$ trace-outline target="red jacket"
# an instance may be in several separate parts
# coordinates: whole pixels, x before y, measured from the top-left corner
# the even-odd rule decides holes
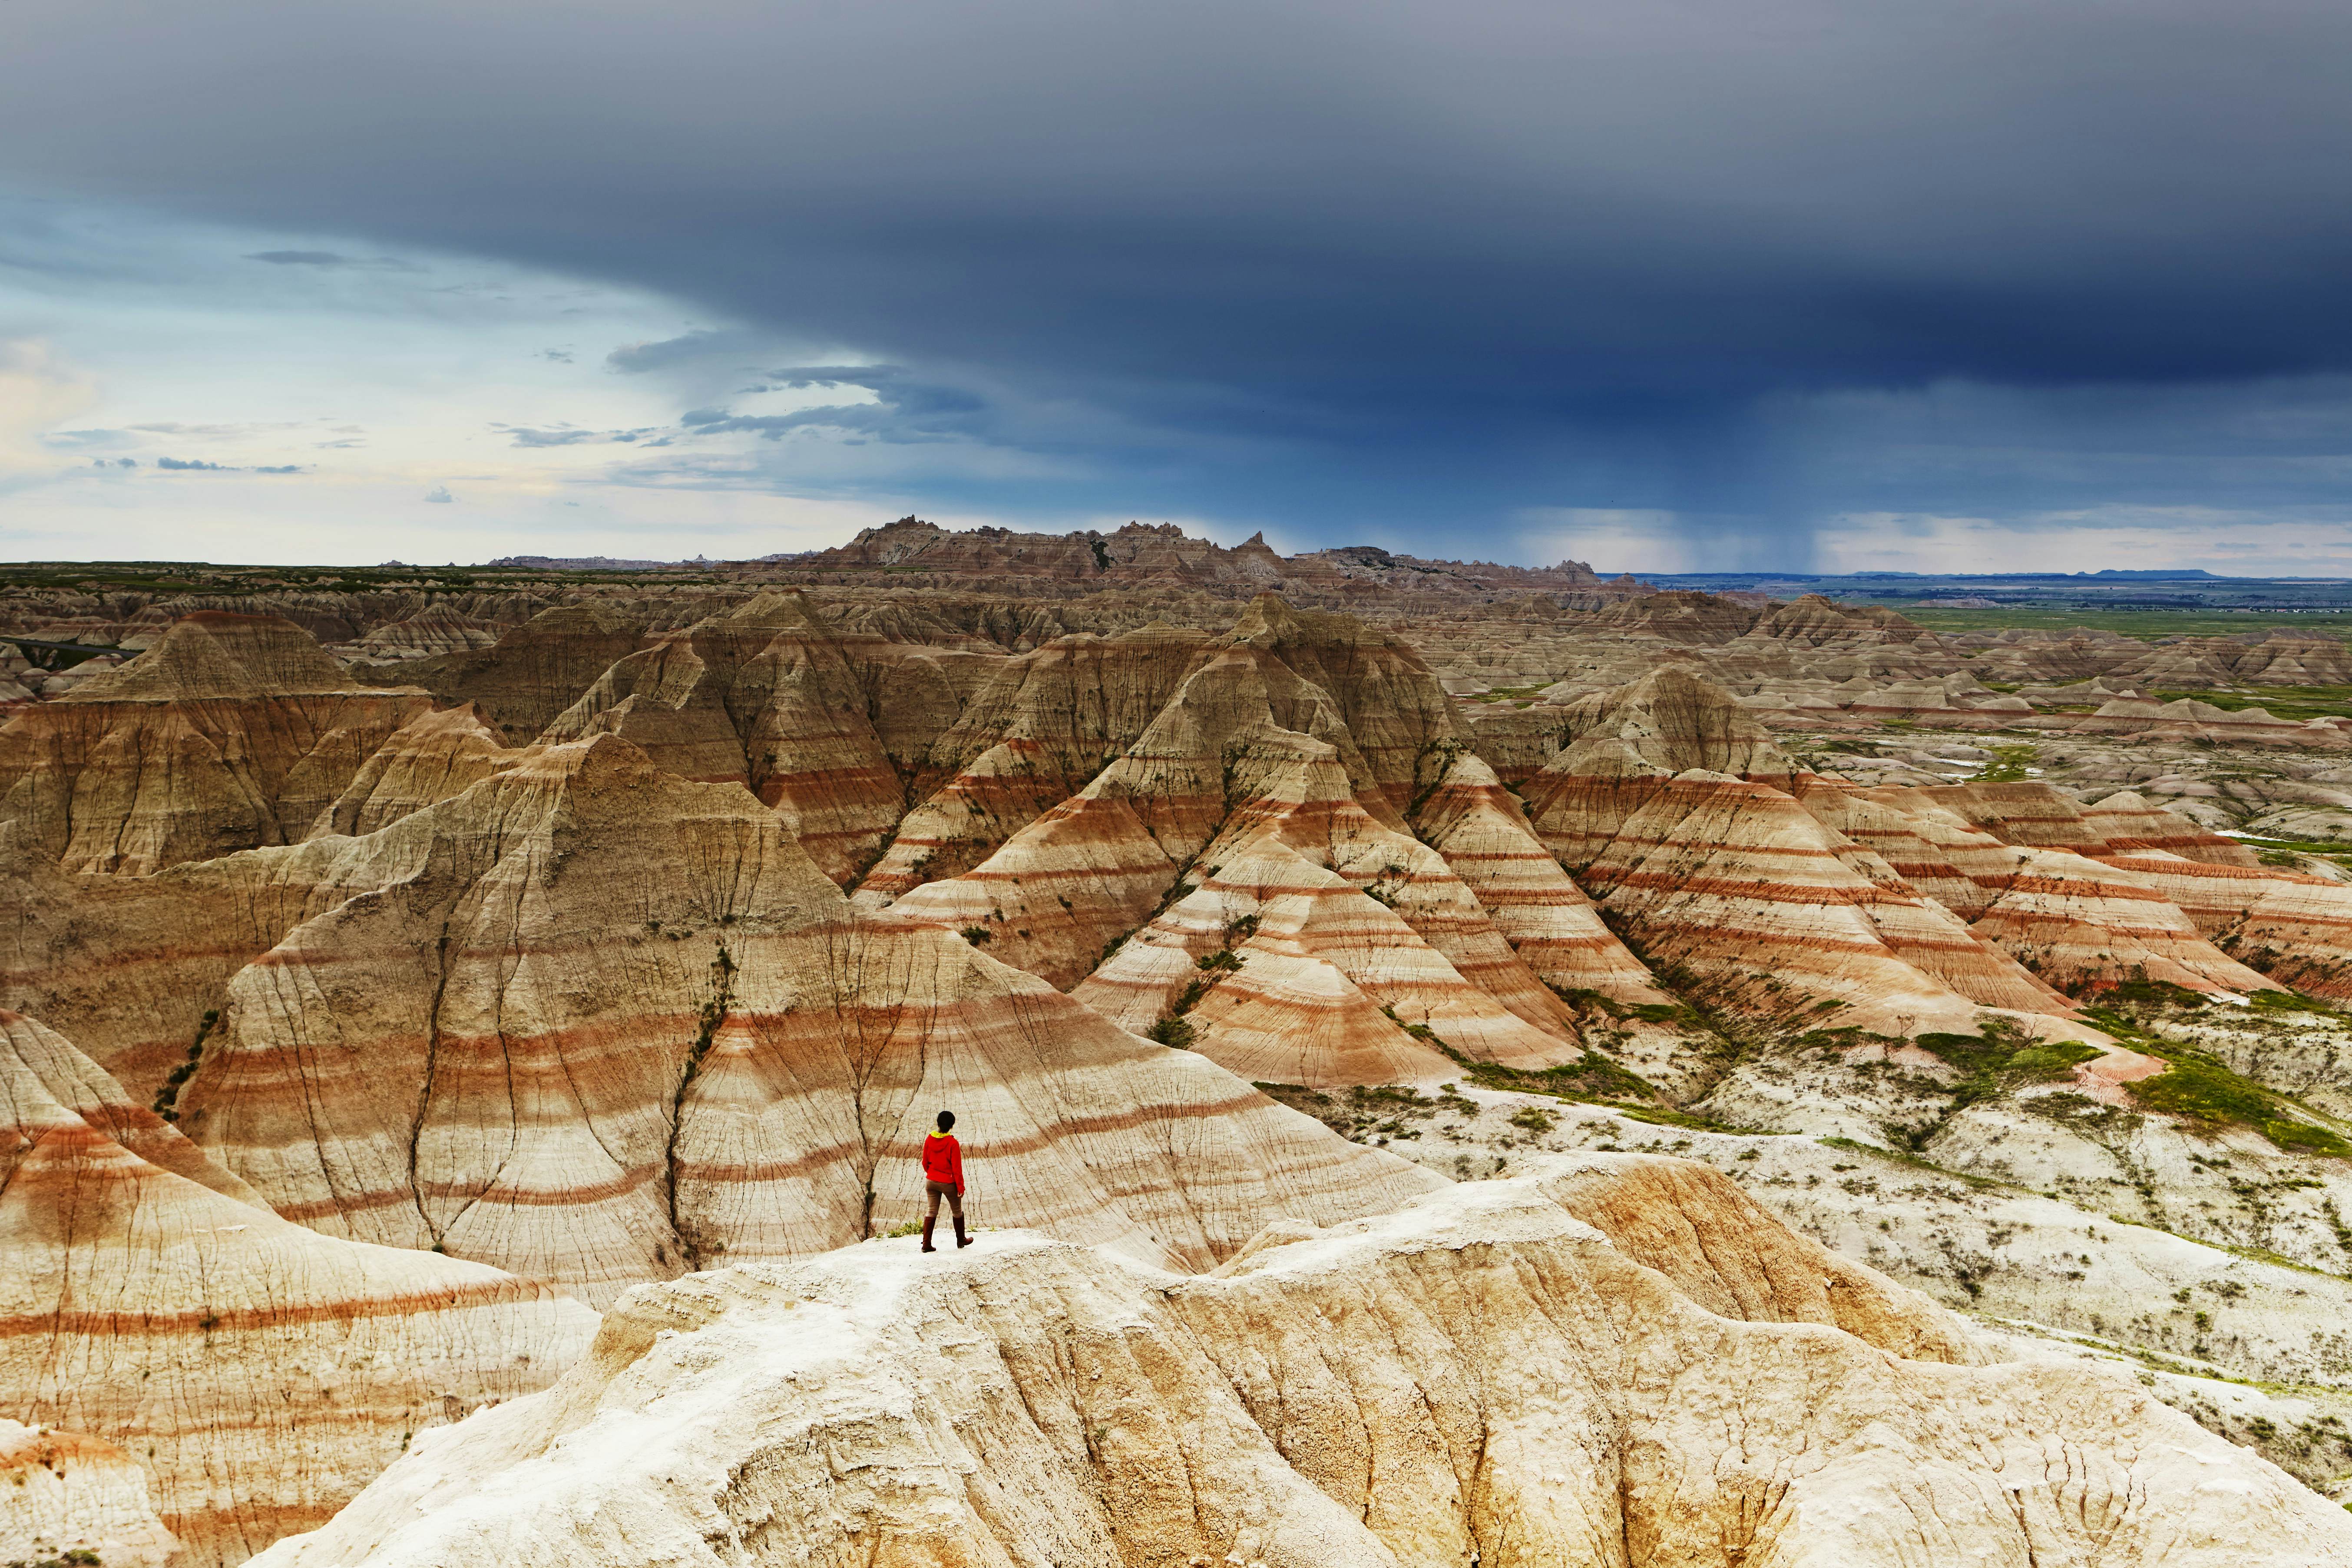
[[[922,1147],[921,1164],[927,1181],[949,1184],[959,1197],[964,1191],[960,1144],[952,1135],[934,1132],[928,1135]]]

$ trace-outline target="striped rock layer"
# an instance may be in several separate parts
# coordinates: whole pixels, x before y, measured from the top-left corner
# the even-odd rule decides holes
[[[281,1536],[321,1524],[423,1428],[544,1386],[583,1348],[595,1327],[594,1313],[544,1287],[472,1262],[337,1239],[280,1218],[247,1186],[144,1108],[53,1030],[11,1013],[0,1016],[0,1251],[10,1262],[0,1286],[0,1401],[21,1420],[81,1433],[122,1450],[147,1471],[156,1519],[183,1546],[177,1563],[236,1563]]]
[[[2266,978],[2296,991],[2338,1002],[2352,1001],[2352,889],[2330,879],[2259,866],[2217,865],[2154,849],[2113,856],[2104,862],[2172,902],[2214,946]]]
[[[2065,1363],[1990,1363],[1951,1315],[1780,1226],[1718,1175],[1652,1156],[1541,1157],[1519,1178],[1461,1185],[1345,1227],[1279,1226],[1212,1278],[1184,1279],[1028,1235],[992,1236],[957,1259],[921,1259],[904,1240],[646,1289],[615,1310],[592,1354],[556,1389],[421,1447],[325,1531],[277,1547],[267,1568],[425,1568],[459,1562],[564,1568],[718,1560],[708,1542],[751,1540],[780,1560],[905,1563],[1264,1563],[1268,1568],[1391,1568],[1402,1563],[1771,1565],[2074,1563],[2211,1568],[2269,1561],[2352,1564],[2352,1522],[2334,1505],[2121,1378]]]
[[[1681,975],[1717,1007],[1797,1026],[1859,1028],[1900,1037],[1925,1031],[1974,1032],[1980,1008],[2020,1014],[2036,1030],[2066,1030],[2074,1016],[2062,999],[1937,900],[1921,893],[1875,851],[1840,831],[1789,791],[1804,787],[1763,731],[1722,689],[1667,669],[1622,690],[1589,699],[1592,723],[1527,786],[1528,814],[1537,834],[1652,963]]]
[[[2352,889],[2260,866],[2246,848],[2126,793],[2084,808],[2045,785],[2029,782],[1854,792],[1818,786],[1803,792],[1808,809],[1884,848],[1906,878],[1973,922],[1972,930],[2017,955],[2051,984],[2074,994],[2144,978],[2209,993],[2243,994],[2286,984],[2324,995],[2341,994],[2352,963]]]
[[[1396,808],[1415,793],[1412,772],[1448,731],[1445,698],[1415,661],[1332,617],[1302,617],[1263,599],[1232,635],[1206,647],[1137,741],[1069,800],[1031,823],[969,873],[917,887],[889,907],[890,917],[959,931],[1139,1032],[1182,1014],[1198,1052],[1255,1079],[1326,1085],[1445,1075],[1451,1050],[1469,1058],[1541,1068],[1580,1056],[1574,1015],[1534,973],[1447,859],[1413,836]]]
[[[950,729],[934,742],[914,784],[922,801],[900,824],[884,858],[859,885],[860,903],[883,904],[924,883],[966,872],[1050,807],[1069,796],[1139,739],[1173,694],[1206,635],[1155,623],[1112,638],[1084,635],[1055,638],[992,671]]]
[[[619,660],[543,733],[551,742],[610,733],[628,740],[669,773],[696,782],[738,782],[792,817],[804,847],[836,880],[846,880],[885,840],[905,806],[903,785],[868,711],[867,692],[835,631],[798,595],[765,595]]]
[[[122,1447],[89,1435],[37,1427],[0,1417],[0,1550],[23,1554],[15,1560],[58,1559],[68,1552],[89,1552],[115,1568],[161,1568],[180,1551],[180,1543],[154,1515],[147,1470]]]
[[[1210,1267],[1276,1212],[1339,1215],[1435,1180],[1388,1156],[1345,1143],[1200,1059],[1140,1041],[1049,986],[931,927],[859,917],[773,814],[736,785],[680,781],[623,740],[559,744],[363,838],[326,839],[223,864],[261,886],[297,882],[317,910],[232,979],[223,1021],[177,1100],[181,1128],[282,1215],[332,1235],[481,1259],[604,1301],[627,1286],[722,1258],[815,1252],[910,1220],[921,1197],[914,1153],[937,1109],[958,1110],[974,1165],[973,1201],[991,1224],[1033,1224],[1176,1267]]]
[[[155,645],[121,668],[81,682],[59,700],[16,710],[0,729],[0,817],[14,817],[26,838],[68,869],[141,874],[251,847],[298,840],[389,735],[430,706],[423,691],[374,689],[354,681],[298,626],[279,619],[202,611],[173,623]]]
[[[1302,738],[1330,749],[1355,799],[1375,821],[1402,832],[1396,806],[1412,794],[1413,760],[1428,744],[1451,734],[1448,700],[1411,652],[1371,638],[1346,616],[1300,616],[1269,597],[1259,601],[1229,635],[1201,649],[1173,693],[1130,746],[1076,793],[1023,828],[969,872],[916,888],[889,907],[894,916],[957,930],[986,931],[993,954],[1066,987],[1090,973],[1109,943],[1144,922],[1236,813],[1300,763]],[[1374,743],[1359,745],[1352,710]]]
[[[423,686],[446,706],[477,707],[508,746],[526,745],[589,689],[605,671],[643,647],[647,628],[645,617],[622,607],[593,602],[545,609],[503,635],[489,647],[403,660],[389,667],[361,667],[367,679]]]

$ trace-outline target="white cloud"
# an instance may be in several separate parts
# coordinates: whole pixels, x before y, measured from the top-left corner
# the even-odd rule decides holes
[[[63,363],[50,343],[36,338],[0,339],[0,479],[61,468],[58,459],[44,448],[38,438],[50,429],[88,411],[98,400],[98,389],[89,377]]]

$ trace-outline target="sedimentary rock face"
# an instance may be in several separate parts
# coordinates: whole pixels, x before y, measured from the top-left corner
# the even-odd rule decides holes
[[[1940,1311],[1783,1232],[1713,1174],[1672,1163],[1605,1158],[1544,1163],[1522,1179],[1465,1186],[1342,1228],[1277,1230],[1210,1279],[1181,1279],[1027,1237],[992,1238],[950,1270],[922,1268],[907,1242],[869,1244],[810,1264],[740,1270],[642,1291],[614,1312],[593,1354],[562,1388],[439,1440],[401,1463],[328,1531],[277,1548],[272,1568],[494,1561],[520,1565],[634,1563],[728,1538],[757,1561],[1265,1563],[1271,1568],[1411,1563],[1831,1563],[2118,1561],[2178,1567],[2260,1561],[2290,1536],[2302,1562],[2352,1562],[2352,1526],[2336,1509],[2153,1401],[2126,1377],[2042,1365],[1990,1363]]]
[[[0,731],[0,811],[69,869],[144,874],[178,863],[298,838],[390,734],[429,706],[422,691],[382,691],[355,682],[300,629],[285,621],[203,612],[176,622],[152,647],[121,668],[83,682],[65,698],[17,711]]]
[[[55,1561],[79,1552],[94,1553],[98,1561],[131,1568],[162,1568],[182,1547],[154,1514],[147,1470],[127,1450],[102,1439],[0,1419],[0,1546]]]
[[[947,931],[858,916],[773,815],[737,785],[690,784],[661,771],[626,741],[604,737],[550,748],[362,839],[324,839],[275,855],[346,898],[299,924],[231,983],[219,1036],[178,1100],[181,1126],[282,1213],[333,1235],[482,1259],[604,1300],[627,1285],[724,1258],[820,1251],[907,1220],[920,1195],[912,1153],[940,1103],[959,1105],[981,1155],[975,1195],[999,1223],[1044,1224],[1160,1260],[1204,1266],[1236,1247],[1275,1204],[1332,1214],[1428,1180],[1397,1162],[1342,1144],[1195,1058],[1149,1045]],[[284,868],[262,858],[246,874],[266,879]]]
[[[96,1521],[115,1554],[226,1563],[325,1518],[409,1440],[413,1457],[369,1501],[284,1556],[304,1562],[706,1560],[715,1540],[748,1561],[1523,1562],[2210,1561],[2283,1531],[2329,1562],[2336,1516],[2099,1372],[2030,1364],[1853,1260],[2002,1313],[2072,1301],[2066,1329],[2297,1389],[2219,1396],[2166,1361],[2145,1388],[2328,1482],[2331,1278],[2345,1266],[2352,1044],[2352,879],[2325,844],[2231,836],[2352,823],[2343,724],[2147,702],[2116,670],[2230,681],[2334,669],[2319,646],[1928,631],[1886,611],[1646,593],[1576,569],[1449,568],[1365,549],[1291,559],[1149,529],[1050,537],[894,524],[817,562],[468,595],[59,595],[42,613],[139,656],[26,694],[0,737],[0,1065],[19,1131],[0,1206],[19,1272],[0,1412],[77,1458],[72,1488],[27,1473],[26,1518]],[[956,1110],[977,1252],[915,1253],[923,1133]],[[1699,1152],[1847,1255],[1792,1237],[1721,1181],[1667,1160],[1528,1167],[1580,1127],[1587,1140]],[[2252,1305],[2199,1264],[2190,1237],[2294,1260]],[[599,1357],[546,1400],[524,1402],[587,1337],[594,1308],[613,1309]],[[2113,1214],[2151,1227],[2110,1268]]]
[[[647,628],[644,618],[623,608],[593,604],[549,608],[499,638],[491,647],[401,663],[373,678],[421,685],[445,702],[477,705],[509,745],[526,744],[583,694],[612,665],[639,649]]]
[[[354,1245],[288,1222],[50,1029],[11,1013],[0,1016],[0,1251],[10,1262],[0,1297],[0,1404],[24,1420],[87,1435],[145,1470],[156,1519],[182,1546],[181,1563],[234,1562],[286,1533],[322,1522],[423,1427],[544,1386],[587,1342],[594,1315],[541,1284],[425,1251]],[[124,1549],[142,1548],[124,1484],[100,1478],[93,1497],[59,1519],[79,1528],[120,1527]]]

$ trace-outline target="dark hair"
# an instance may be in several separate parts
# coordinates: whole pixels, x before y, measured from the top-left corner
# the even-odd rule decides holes
[[[952,1129],[956,1120],[953,1111],[942,1110],[937,1116],[937,1125],[940,1132],[946,1132]]]

